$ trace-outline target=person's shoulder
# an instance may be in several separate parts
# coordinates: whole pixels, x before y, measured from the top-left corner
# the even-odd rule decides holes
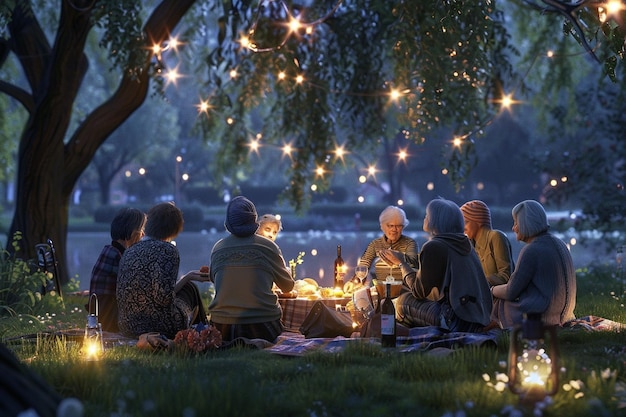
[[[423,250],[435,250],[441,248],[447,248],[447,245],[442,237],[434,236],[433,237],[425,242],[422,246]]]
[[[502,231],[497,229],[490,229],[488,235],[490,240],[504,240],[508,241],[509,240],[507,235]]]
[[[417,241],[413,238],[404,234],[402,234],[400,238],[400,240],[407,242],[417,243],[415,242]]]
[[[279,247],[277,243],[263,236],[255,234],[256,235],[253,235],[252,243],[255,245],[265,247],[273,251],[279,251]]]

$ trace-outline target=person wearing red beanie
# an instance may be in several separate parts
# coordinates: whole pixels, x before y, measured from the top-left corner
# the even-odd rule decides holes
[[[490,286],[498,285],[507,283],[514,269],[514,263],[510,241],[503,232],[492,228],[491,215],[490,210],[484,202],[479,200],[473,200],[463,204],[460,208],[464,218],[465,224],[464,231],[471,241],[477,253],[482,265],[485,275]]]

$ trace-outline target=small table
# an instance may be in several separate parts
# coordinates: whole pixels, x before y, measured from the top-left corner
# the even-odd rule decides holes
[[[285,330],[296,332],[299,332],[299,328],[314,304],[318,301],[322,301],[326,305],[332,308],[335,308],[339,305],[343,307],[352,299],[348,297],[349,298],[322,298],[318,299],[300,298],[278,298],[282,309],[282,320]]]

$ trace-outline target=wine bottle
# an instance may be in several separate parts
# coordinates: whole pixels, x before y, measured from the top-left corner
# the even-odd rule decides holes
[[[383,348],[390,347],[396,347],[396,332],[395,309],[391,297],[391,283],[386,283],[385,299],[383,301],[381,309],[381,344]]]
[[[341,253],[341,245],[337,245],[337,256],[334,262],[334,288],[343,290],[344,284],[345,268]]]

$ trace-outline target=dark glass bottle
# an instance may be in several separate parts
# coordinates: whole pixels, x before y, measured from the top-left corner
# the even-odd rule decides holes
[[[386,293],[381,308],[381,344],[383,348],[390,347],[396,347],[396,332],[395,309],[391,297],[391,284],[386,282]]]
[[[338,288],[343,290],[344,284],[345,268],[341,253],[341,245],[337,245],[337,256],[334,262],[334,288]]]

